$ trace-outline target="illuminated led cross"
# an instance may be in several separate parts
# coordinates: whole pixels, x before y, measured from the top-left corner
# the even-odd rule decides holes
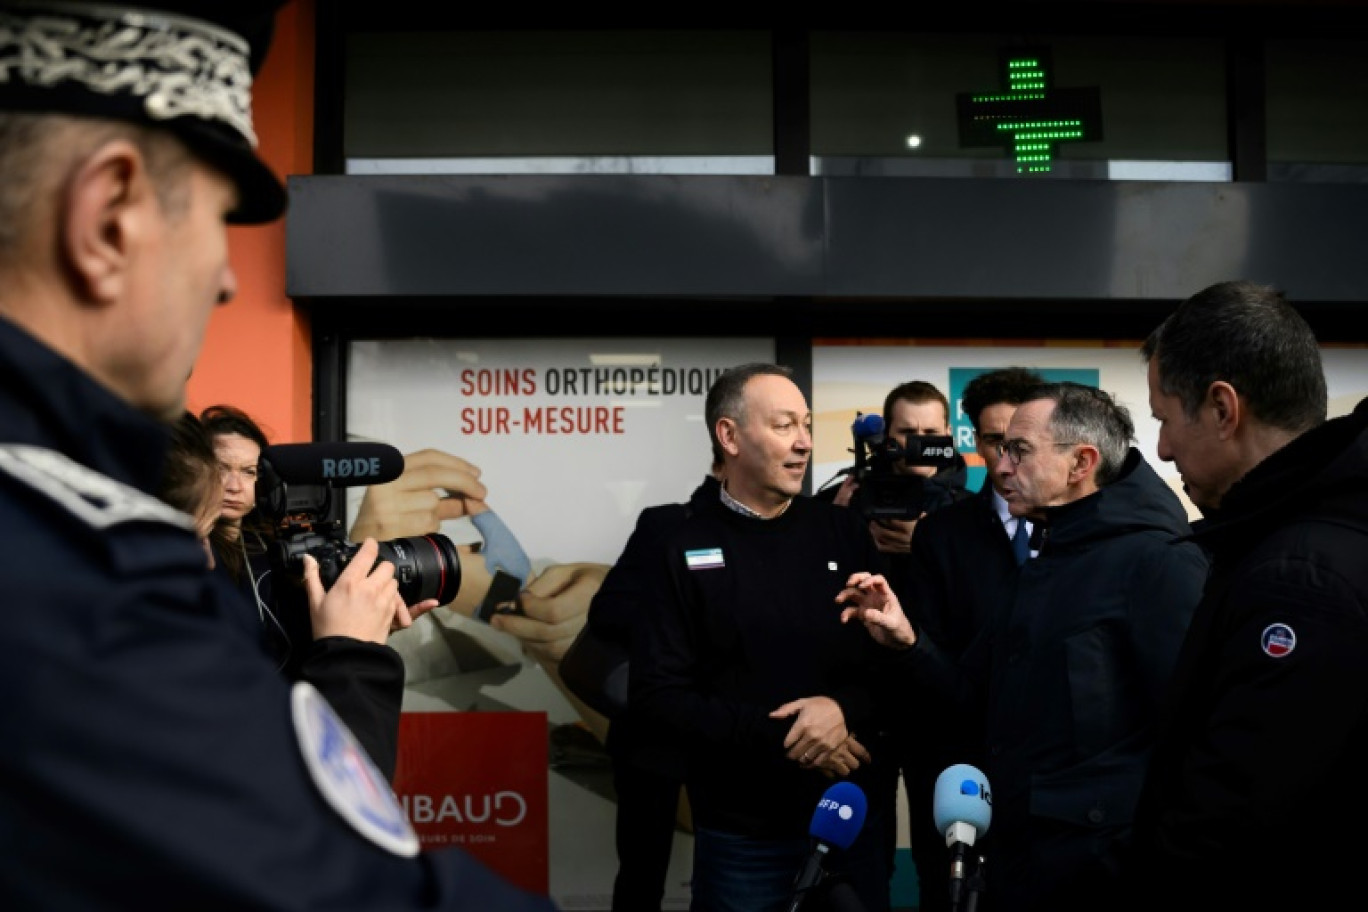
[[[1059,143],[1102,140],[1100,93],[1097,87],[1058,89],[1051,87],[1049,49],[1012,48],[1000,52],[1004,89],[988,93],[958,93],[957,98],[958,125],[961,147],[1003,145],[1015,158],[1018,174],[1049,172]]]

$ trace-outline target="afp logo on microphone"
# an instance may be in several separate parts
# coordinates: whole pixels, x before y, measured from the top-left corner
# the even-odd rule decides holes
[[[819,802],[816,810],[819,812],[834,812],[843,820],[850,820],[855,816],[856,812],[855,808],[850,804],[841,801],[829,796],[824,796]]]

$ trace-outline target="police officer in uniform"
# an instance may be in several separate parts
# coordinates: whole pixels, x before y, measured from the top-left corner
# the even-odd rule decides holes
[[[550,900],[516,888],[456,848],[423,853],[391,790],[342,723],[310,684],[288,684],[233,618],[240,595],[210,574],[190,519],[155,497],[171,434],[212,307],[231,299],[237,283],[227,259],[225,222],[258,223],[279,218],[287,200],[281,183],[254,154],[249,88],[268,46],[278,0],[137,8],[81,2],[0,0],[0,405],[0,566],[7,619],[0,627],[0,684],[6,696],[0,720],[0,909],[554,909]],[[370,539],[325,596],[314,564],[307,571],[311,602],[392,618],[402,605],[389,563],[373,568],[377,545]]]

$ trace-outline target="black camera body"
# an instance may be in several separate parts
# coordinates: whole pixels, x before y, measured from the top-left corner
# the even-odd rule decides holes
[[[938,472],[954,465],[956,454],[952,436],[907,434],[901,444],[893,437],[885,435],[883,421],[878,415],[862,415],[858,414],[852,428],[854,440],[855,464],[851,472],[859,487],[853,503],[868,520],[888,519],[915,520],[930,508],[942,505],[940,501],[946,499],[929,478],[898,472],[897,465],[934,467]]]
[[[287,482],[270,458],[275,447],[268,447],[261,456],[256,488],[258,509],[274,524],[275,538],[268,553],[273,570],[302,581],[304,555],[312,556],[318,562],[321,582],[330,589],[361,547],[349,541],[340,515],[342,503],[336,495],[341,488],[362,481],[332,480],[322,484]],[[457,548],[446,535],[434,533],[379,542],[378,561],[387,561],[394,565],[399,592],[407,606],[433,597],[444,606],[456,597],[461,583],[461,570]],[[332,455],[347,444],[318,445],[320,453]],[[284,462],[300,462],[299,445],[289,445],[297,449]],[[402,467],[388,478],[380,477],[376,481],[392,480],[402,471]]]

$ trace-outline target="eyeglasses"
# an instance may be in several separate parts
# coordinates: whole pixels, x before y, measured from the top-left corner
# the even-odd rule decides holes
[[[1020,439],[1010,439],[996,446],[999,459],[1004,453],[1008,456],[1013,466],[1019,466],[1024,458],[1029,457],[1034,451],[1031,445]],[[1058,447],[1074,446],[1078,442],[1054,442],[1050,445]]]

